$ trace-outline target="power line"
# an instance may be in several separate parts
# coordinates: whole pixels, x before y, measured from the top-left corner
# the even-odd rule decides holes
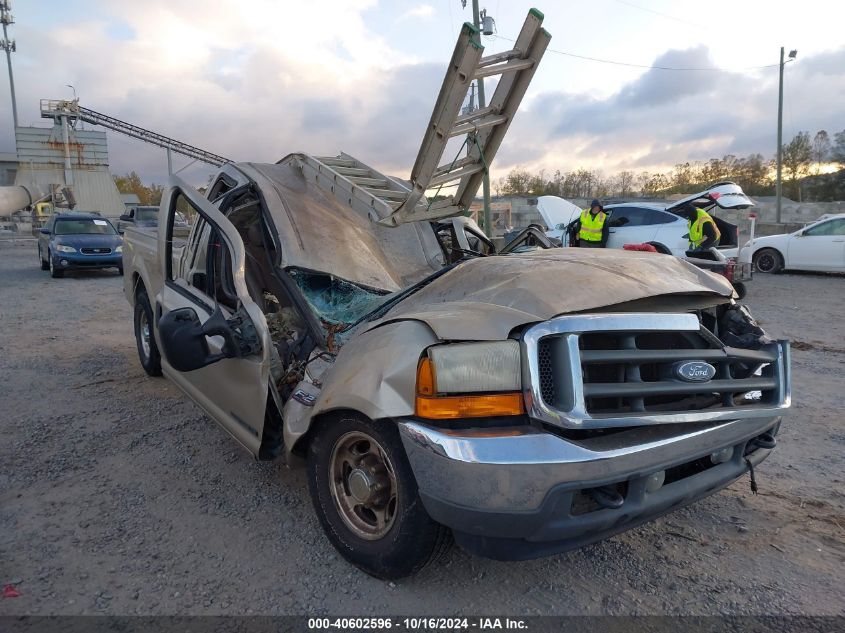
[[[700,28],[704,28],[702,25],[680,18],[667,14],[645,7],[643,7],[625,0],[614,0],[617,2],[624,5],[647,12],[682,23],[683,23]]]
[[[645,69],[663,70],[670,71],[699,71],[722,72],[733,72],[749,70],[754,70],[778,67],[778,64],[773,64],[747,67],[735,69],[726,69],[714,67],[674,67],[654,65],[648,65],[617,61],[598,58],[548,48],[546,51],[583,60],[615,65]],[[513,43],[516,40],[499,35],[490,36],[500,38]]]

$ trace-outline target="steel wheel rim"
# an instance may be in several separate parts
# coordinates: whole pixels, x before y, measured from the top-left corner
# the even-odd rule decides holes
[[[150,352],[150,330],[149,323],[147,318],[146,311],[142,309],[139,320],[139,328],[141,348],[142,353],[145,359],[149,358]]]
[[[394,468],[383,447],[369,435],[357,431],[344,434],[335,443],[331,453],[329,479],[331,494],[336,508],[345,525],[357,536],[365,540],[377,540],[384,537],[393,526],[397,512],[397,484]]]
[[[54,265],[52,256],[50,252],[48,250],[49,269],[52,274],[54,271]]]
[[[758,269],[762,272],[767,272],[771,271],[774,267],[774,256],[769,253],[763,253],[759,256],[757,265]]]

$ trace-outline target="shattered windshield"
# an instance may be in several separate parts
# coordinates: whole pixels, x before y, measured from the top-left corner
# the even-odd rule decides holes
[[[365,287],[345,280],[330,274],[309,271],[293,268],[288,271],[294,280],[311,308],[329,332],[341,332],[383,304],[392,295],[387,291]]]

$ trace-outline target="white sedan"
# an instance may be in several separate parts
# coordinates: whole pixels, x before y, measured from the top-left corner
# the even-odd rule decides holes
[[[756,271],[763,273],[775,273],[784,269],[831,272],[845,272],[845,213],[826,216],[794,233],[760,237],[746,243],[740,254],[741,261],[752,262]]]

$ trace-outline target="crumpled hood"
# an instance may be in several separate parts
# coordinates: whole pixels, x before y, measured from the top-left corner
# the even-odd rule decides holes
[[[564,248],[474,259],[460,264],[394,307],[366,329],[397,320],[418,320],[427,323],[441,340],[494,340],[507,337],[512,329],[524,324],[546,320],[562,314],[581,312],[664,295],[696,295],[715,304],[729,300],[734,290],[724,277],[709,273],[672,256],[652,253],[611,250]]]

